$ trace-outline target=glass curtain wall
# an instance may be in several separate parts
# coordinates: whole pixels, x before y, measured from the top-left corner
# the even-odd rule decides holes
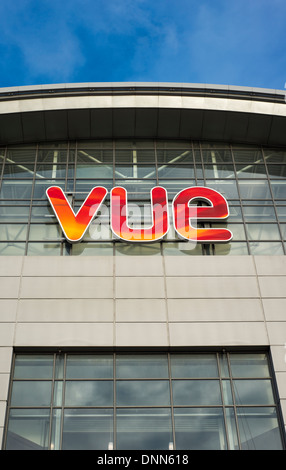
[[[4,449],[65,450],[77,449],[160,450],[235,450],[284,449],[284,440],[275,385],[273,381],[267,353],[206,352],[190,353],[95,353],[83,354],[74,352],[49,354],[16,354],[14,360],[4,443]]]
[[[202,142],[163,141],[102,141],[93,141],[0,148],[0,255],[7,255],[141,255],[180,255],[285,254],[286,230],[286,150]],[[92,188],[97,185],[105,186],[109,192],[113,186],[123,186],[128,192],[129,224],[134,227],[150,225],[150,190],[157,185],[165,187],[168,192],[170,212],[170,229],[166,237],[160,242],[135,245],[117,241],[110,231],[109,216],[109,194],[81,243],[72,245],[65,241],[55,217],[48,203],[45,191],[50,186],[60,186],[66,193],[74,212],[78,210]],[[231,217],[222,225],[233,231],[233,241],[225,244],[196,244],[179,240],[173,228],[171,206],[174,196],[183,189],[194,185],[207,186],[221,192],[229,203]]]

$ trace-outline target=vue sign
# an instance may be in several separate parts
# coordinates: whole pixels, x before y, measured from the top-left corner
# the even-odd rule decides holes
[[[173,222],[176,233],[184,240],[206,243],[214,242],[227,242],[231,240],[233,234],[226,228],[196,228],[197,221],[222,221],[230,215],[227,201],[220,193],[211,188],[195,186],[184,189],[175,196],[172,202]],[[156,186],[151,191],[152,223],[150,227],[132,228],[128,225],[128,216],[127,193],[123,187],[114,187],[110,193],[110,203],[111,207],[110,218],[111,229],[115,236],[122,240],[129,242],[154,242],[163,238],[169,230],[169,220],[168,199],[166,189],[160,186]],[[80,242],[98,212],[108,192],[106,188],[99,186],[93,188],[76,214],[71,207],[62,189],[56,186],[47,188],[46,194],[63,231],[65,238],[71,243]],[[199,206],[192,204],[196,201],[206,202],[207,206]]]

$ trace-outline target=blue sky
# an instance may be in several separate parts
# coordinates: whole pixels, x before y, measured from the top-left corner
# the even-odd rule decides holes
[[[0,87],[61,83],[104,82],[162,82],[203,83],[284,89],[286,80],[286,0],[106,0],[0,0],[1,29],[0,42]]]

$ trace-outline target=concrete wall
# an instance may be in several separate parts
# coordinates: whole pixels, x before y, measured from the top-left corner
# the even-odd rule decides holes
[[[218,256],[210,257],[192,256],[146,257],[122,256],[102,257],[1,257],[0,270],[0,434],[1,441],[4,424],[13,347],[104,347],[108,346],[115,347],[237,346],[270,346],[285,420],[286,416],[286,363],[285,359],[286,327],[286,257],[281,256]]]

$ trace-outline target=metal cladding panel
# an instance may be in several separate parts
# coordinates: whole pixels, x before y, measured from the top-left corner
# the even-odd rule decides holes
[[[286,120],[284,117],[278,116],[274,116],[272,118],[272,122],[271,129],[270,131],[268,144],[271,145],[285,145],[286,143]]]
[[[92,139],[102,139],[109,138],[113,133],[113,113],[112,109],[91,109],[90,114],[90,127],[91,125],[90,133]]]
[[[45,120],[43,112],[32,112],[30,113],[22,114],[21,120],[22,118],[23,136],[23,142],[30,142],[34,139],[37,141],[44,141],[46,138]]]
[[[181,111],[180,134],[180,138],[183,139],[200,140],[202,137],[202,131],[204,111],[202,110],[192,110],[182,109]]]
[[[135,137],[139,138],[143,138],[147,136],[151,138],[156,138],[157,134],[158,124],[158,110],[150,109],[146,109],[136,109],[135,126]]]
[[[44,113],[45,123],[46,139],[47,141],[60,140],[68,140],[68,125],[67,110],[62,110],[60,111],[47,111]]]
[[[13,114],[5,114],[0,116],[0,139],[1,143],[20,143],[24,140],[22,124],[21,113],[15,113]]]

